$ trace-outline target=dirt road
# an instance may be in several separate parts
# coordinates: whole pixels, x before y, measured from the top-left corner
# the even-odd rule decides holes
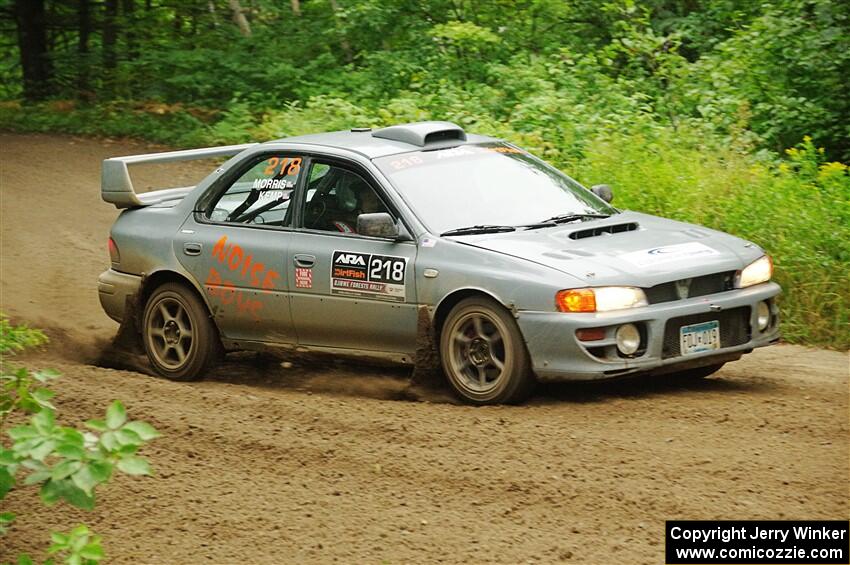
[[[116,211],[99,200],[99,162],[103,157],[151,150],[143,145],[74,138],[0,134],[1,227],[0,310],[49,330],[55,341],[45,351],[22,359],[31,366],[54,366],[65,376],[57,383],[59,419],[72,426],[99,415],[111,399],[122,398],[133,417],[150,420],[165,436],[143,450],[157,471],[155,478],[118,477],[99,493],[98,508],[89,513],[62,506],[42,508],[29,488],[12,492],[2,504],[21,516],[9,536],[0,539],[0,561],[11,560],[21,549],[37,553],[47,545],[50,530],[66,530],[83,520],[104,537],[109,558],[119,563],[448,562],[662,563],[664,519],[733,519],[848,518],[848,356],[834,352],[782,345],[753,353],[703,383],[684,383],[668,378],[624,383],[546,387],[524,407],[471,408],[446,402],[439,393],[411,401],[403,371],[298,362],[286,369],[275,360],[248,355],[231,359],[201,383],[172,383],[137,372],[102,367],[134,366],[131,359],[110,356],[107,343],[117,327],[99,309],[94,280],[107,263],[106,238]],[[181,169],[180,175],[200,176],[204,171]]]

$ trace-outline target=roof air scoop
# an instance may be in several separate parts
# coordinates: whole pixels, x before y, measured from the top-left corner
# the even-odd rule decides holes
[[[465,142],[467,138],[463,129],[454,123],[441,121],[427,121],[386,127],[372,132],[373,137],[396,141],[420,147],[448,147]]]

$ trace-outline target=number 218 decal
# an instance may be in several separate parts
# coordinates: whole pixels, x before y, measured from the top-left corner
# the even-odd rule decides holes
[[[377,299],[397,301],[405,301],[405,279],[407,258],[346,251],[334,251],[331,269],[331,293],[336,294],[368,297]]]
[[[403,283],[405,273],[406,259],[401,258],[378,256],[372,256],[370,264],[369,280],[377,282],[384,282]]]

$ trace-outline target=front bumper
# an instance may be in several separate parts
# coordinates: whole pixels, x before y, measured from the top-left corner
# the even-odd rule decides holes
[[[640,372],[669,372],[734,360],[755,348],[768,345],[779,340],[778,313],[774,298],[782,291],[778,284],[770,282],[747,288],[688,299],[661,303],[634,309],[600,313],[575,313],[519,311],[517,320],[526,341],[536,375],[542,380],[589,380],[609,378]],[[726,326],[721,320],[721,336],[726,328],[731,331],[733,318],[739,327],[727,338],[721,338],[721,349],[685,355],[678,354],[678,343],[671,339],[672,331],[678,336],[679,318],[701,321],[714,317],[731,320]],[[612,334],[618,325],[634,322],[642,331],[643,342],[640,351],[633,357],[622,357],[616,351]],[[757,330],[755,306],[762,301],[768,301],[772,313],[770,325],[763,331]],[[579,341],[575,331],[583,328],[606,328],[606,339],[594,342]]]
[[[140,276],[120,272],[109,268],[98,277],[98,292],[101,305],[108,316],[119,323],[123,321],[128,300],[134,300],[140,289],[142,280]]]

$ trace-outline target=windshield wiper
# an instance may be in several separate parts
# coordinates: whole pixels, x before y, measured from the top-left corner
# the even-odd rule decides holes
[[[534,224],[530,224],[525,227],[531,229],[575,221],[577,220],[609,218],[610,214],[586,213],[569,213],[567,214],[562,214],[551,217]]]
[[[473,225],[475,226],[470,226],[452,229],[441,233],[440,236],[461,235],[484,234],[516,231],[515,226],[501,225]]]

